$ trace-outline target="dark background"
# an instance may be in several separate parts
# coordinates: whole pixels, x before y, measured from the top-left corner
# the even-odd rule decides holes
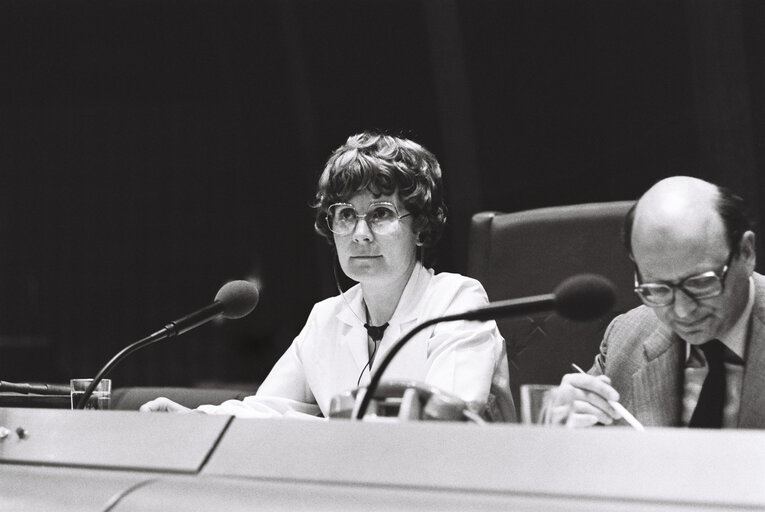
[[[469,216],[481,210],[515,211],[545,206],[635,198],[659,178],[675,174],[695,175],[732,187],[750,201],[754,217],[760,221],[765,127],[765,3],[754,0],[513,0],[409,0],[378,2],[351,0],[0,0],[0,380],[60,381],[93,375],[118,349],[161,328],[166,322],[211,302],[220,285],[229,279],[256,278],[262,285],[259,309],[241,321],[207,325],[178,339],[137,352],[111,374],[116,386],[258,383],[300,329],[313,303],[334,293],[327,244],[313,233],[312,195],[325,159],[351,134],[371,127],[401,133],[423,143],[439,157],[445,172],[450,226],[435,255],[437,270],[465,273]]]

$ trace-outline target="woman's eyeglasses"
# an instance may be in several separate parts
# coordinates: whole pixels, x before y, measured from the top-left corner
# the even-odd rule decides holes
[[[329,206],[326,219],[329,229],[334,233],[340,235],[349,235],[355,230],[358,220],[362,219],[366,221],[371,231],[380,235],[391,234],[396,230],[399,224],[399,220],[411,215],[411,212],[400,216],[395,204],[388,202],[375,202],[370,204],[365,214],[359,214],[351,203],[336,203]]]

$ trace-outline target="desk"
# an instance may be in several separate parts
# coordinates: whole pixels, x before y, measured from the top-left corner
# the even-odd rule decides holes
[[[572,430],[501,424],[483,426],[460,423],[415,422],[398,424],[337,421],[261,420],[198,415],[146,414],[122,411],[73,411],[0,409],[0,425],[23,420],[31,433],[28,439],[17,439],[14,432],[0,444],[0,510],[45,510],[73,510],[86,503],[81,492],[70,499],[70,508],[62,507],[60,493],[46,489],[74,488],[91,479],[100,491],[87,495],[89,510],[134,511],[237,510],[467,510],[682,511],[713,510],[765,510],[765,432],[656,429],[640,432],[621,427]],[[75,433],[82,429],[94,433],[86,449],[84,436]],[[718,456],[707,449],[713,443],[725,447]],[[40,437],[35,448],[32,435]]]

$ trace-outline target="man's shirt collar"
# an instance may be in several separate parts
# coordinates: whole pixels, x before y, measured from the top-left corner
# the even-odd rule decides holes
[[[753,310],[755,290],[753,278],[750,275],[749,282],[748,301],[742,313],[734,325],[725,333],[719,337],[720,341],[743,361],[746,350],[746,341],[748,332],[749,322]],[[690,344],[686,343],[686,362],[691,355],[691,348]]]

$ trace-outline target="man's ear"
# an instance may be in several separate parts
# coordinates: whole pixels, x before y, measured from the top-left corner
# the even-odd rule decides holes
[[[750,275],[753,272],[756,265],[755,233],[751,231],[746,231],[743,235],[740,242],[740,255]]]

